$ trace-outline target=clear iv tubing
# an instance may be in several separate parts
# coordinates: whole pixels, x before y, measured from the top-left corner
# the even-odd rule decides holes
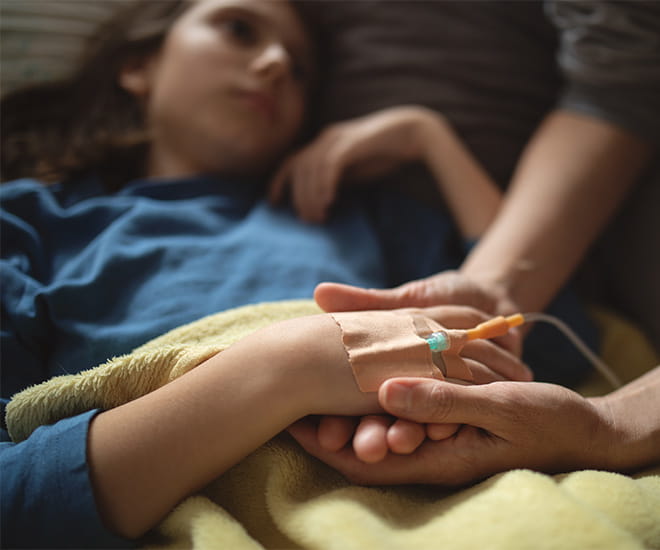
[[[597,356],[571,328],[567,324],[556,317],[543,313],[524,313],[523,316],[526,322],[533,322],[540,321],[550,323],[562,332],[605,378],[611,383],[614,388],[619,388],[623,385],[621,381],[608,365]]]
[[[556,317],[545,313],[520,313],[505,317],[496,317],[479,325],[473,329],[454,331],[436,331],[426,338],[429,346],[433,352],[437,352],[450,349],[453,343],[451,333],[463,335],[458,339],[463,341],[476,339],[491,338],[505,334],[509,329],[527,322],[546,322],[551,324],[561,331],[592,364],[615,388],[621,387],[622,383],[615,373],[592,351],[568,325]]]

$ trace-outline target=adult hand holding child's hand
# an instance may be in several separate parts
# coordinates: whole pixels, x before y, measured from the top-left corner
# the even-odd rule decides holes
[[[347,311],[365,309],[381,309],[407,307],[426,307],[425,313],[447,327],[465,329],[473,327],[489,318],[482,310],[492,314],[510,313],[516,310],[509,301],[493,292],[489,292],[458,272],[444,272],[435,276],[405,284],[393,289],[367,289],[331,283],[324,283],[318,286],[315,292],[316,302],[327,311]],[[426,427],[415,422],[383,416],[369,416],[361,419],[342,417],[322,417],[318,425],[318,441],[322,448],[328,451],[338,451],[352,439],[354,452],[360,460],[371,463],[382,460],[389,451],[400,454],[412,453],[428,435],[437,440],[451,436],[459,426],[454,424],[447,424]],[[520,354],[521,340],[519,332],[514,329],[508,334],[493,341],[472,341],[463,350],[460,355],[470,363],[470,369],[475,374],[474,383],[482,384],[498,380],[531,380],[531,374],[516,356]],[[440,306],[436,304],[456,304]],[[458,304],[469,304],[473,307]]]
[[[397,417],[429,425],[461,425],[453,436],[437,441],[427,438],[409,455],[389,453],[379,462],[368,464],[361,460],[350,445],[334,451],[324,448],[318,440],[316,427],[310,419],[304,419],[290,427],[289,431],[305,450],[339,471],[354,483],[364,484],[436,483],[446,485],[459,485],[471,482],[508,469],[525,467],[548,472],[565,471],[582,467],[621,468],[623,447],[611,443],[622,436],[615,433],[610,406],[605,399],[588,400],[559,385],[536,383],[500,382],[484,385],[464,386],[431,379],[400,378],[387,380],[378,391],[379,402],[384,409]]]

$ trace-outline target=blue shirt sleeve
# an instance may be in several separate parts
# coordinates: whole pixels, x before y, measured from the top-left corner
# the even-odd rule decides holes
[[[40,427],[25,441],[18,443],[5,442],[6,434],[3,429],[3,440],[0,444],[1,498],[1,548],[129,548],[134,546],[131,541],[117,537],[105,528],[97,511],[90,479],[87,461],[87,436],[90,422],[99,411],[95,410],[63,420],[53,425]]]

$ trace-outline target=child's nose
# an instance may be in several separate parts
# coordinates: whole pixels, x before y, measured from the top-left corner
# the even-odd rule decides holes
[[[288,51],[280,42],[273,42],[266,45],[258,54],[255,58],[252,64],[252,69],[263,78],[272,81],[276,80],[287,74],[291,69],[292,62]]]

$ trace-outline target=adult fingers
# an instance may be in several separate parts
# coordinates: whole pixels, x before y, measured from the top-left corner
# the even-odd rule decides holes
[[[434,441],[427,439],[410,455],[389,453],[378,463],[366,463],[358,458],[353,448],[348,445],[336,452],[327,451],[320,446],[317,437],[315,424],[304,418],[289,427],[288,431],[305,450],[341,473],[351,482],[362,485],[384,484],[391,485],[406,483],[438,483],[448,485],[460,485],[481,478],[491,471],[478,463],[480,457],[485,456],[483,452],[484,434],[479,430],[464,425],[459,432],[460,437],[451,437],[441,441]],[[457,438],[463,441],[463,449],[457,447]],[[488,439],[487,446],[491,446]]]
[[[387,431],[393,421],[391,418],[381,415],[370,415],[362,418],[356,429],[353,439],[353,448],[357,457],[362,461],[366,463],[374,463],[379,462],[384,459],[388,452],[387,435]]]
[[[372,306],[374,301],[370,296],[371,290],[339,283],[324,282],[317,285],[314,291],[314,298],[317,304],[322,309],[327,312],[354,311],[362,310],[379,309]]]
[[[318,305],[325,311],[329,312],[386,309],[394,309],[404,307],[423,307],[429,305],[435,305],[435,303],[430,303],[420,295],[415,295],[413,283],[391,289],[367,289],[336,283],[320,283],[315,290],[314,297]]]
[[[406,420],[397,418],[387,431],[387,443],[390,450],[395,453],[400,454],[409,454],[415,451],[422,443],[426,436],[426,430],[424,425]]]

